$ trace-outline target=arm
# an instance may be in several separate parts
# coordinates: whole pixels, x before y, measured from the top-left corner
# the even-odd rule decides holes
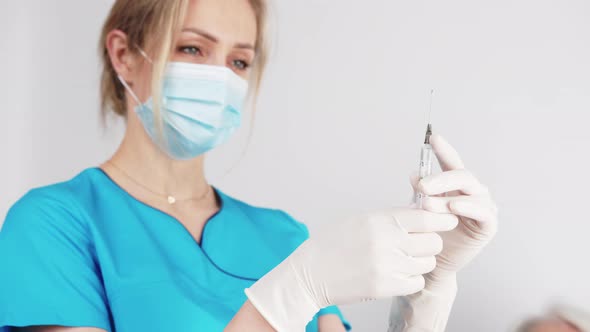
[[[253,331],[258,332],[275,332],[276,330],[271,326],[251,303],[248,299],[223,332],[249,332]],[[346,331],[340,318],[338,315],[332,314],[319,316],[319,332],[344,332]],[[31,331],[34,332],[61,332],[63,331]],[[81,330],[73,332],[95,332],[93,331],[86,331]],[[63,332],[70,332],[69,330]]]
[[[275,330],[263,317],[256,308],[255,308],[248,299],[244,304],[238,312],[233,318],[228,325],[224,330],[224,332],[275,332]],[[88,332],[86,331],[79,331],[82,332]]]
[[[246,300],[246,302],[234,317],[224,331],[225,332],[276,332],[260,314],[250,302]],[[37,326],[33,327],[16,328],[15,332],[106,332],[105,330],[87,327],[71,327],[49,326]],[[326,332],[331,332],[331,330],[327,330]],[[333,332],[338,332],[338,330],[334,330]]]
[[[261,332],[275,332],[275,331],[248,300],[242,307],[234,317],[223,332],[248,332],[252,331]],[[20,328],[14,329],[18,332],[107,332],[101,329],[84,327],[77,328],[53,326],[40,326],[36,327],[32,327]],[[337,315],[326,315],[319,318],[319,332],[344,332],[345,330],[340,319]]]
[[[234,317],[227,327],[225,328],[224,332],[247,332],[251,331],[262,332],[276,332],[249,301],[246,302]],[[42,326],[33,327],[15,328],[15,332],[107,332],[101,329],[85,327],[74,327]],[[325,315],[319,318],[319,332],[346,332],[340,319],[337,315]]]
[[[343,325],[342,321],[338,315],[333,314],[324,315],[319,317],[319,327],[318,332],[345,332],[346,330]]]
[[[96,328],[84,327],[74,327],[52,326],[35,326],[35,327],[13,328],[17,332],[107,332],[104,330]]]
[[[246,302],[234,317],[223,332],[247,332],[251,331],[262,332],[276,332],[249,301]],[[107,332],[101,329],[84,327],[77,328],[53,326],[40,326],[36,327],[15,328],[15,332]],[[320,327],[319,332],[344,332],[345,330],[340,319],[337,315],[326,315],[319,318]]]
[[[225,328],[224,332],[247,332],[251,331],[262,332],[276,332],[249,301],[246,302],[234,317],[227,327]],[[70,327],[48,326],[39,326],[37,327],[16,328],[15,332],[107,332],[101,329],[85,327],[76,328]],[[319,318],[319,332],[344,332],[345,330],[340,319],[337,315],[325,315]]]

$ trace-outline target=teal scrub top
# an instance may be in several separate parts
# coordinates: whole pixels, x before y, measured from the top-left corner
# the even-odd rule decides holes
[[[222,331],[247,299],[243,291],[280,263],[309,236],[306,226],[280,210],[255,207],[233,198],[214,188],[221,209],[205,224],[200,245],[176,219],[135,199],[115,183],[100,168],[89,168],[69,181],[31,190],[10,208],[0,234],[0,329],[15,326],[47,325],[97,327],[110,332]],[[306,332],[318,331],[318,317],[327,314],[338,315],[348,331],[350,326],[337,307],[329,307],[321,310],[307,326]]]

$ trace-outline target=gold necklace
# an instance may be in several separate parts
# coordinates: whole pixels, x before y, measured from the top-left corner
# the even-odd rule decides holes
[[[109,160],[106,163],[111,165],[125,176],[134,183],[139,186],[153,194],[165,198],[170,205],[174,204],[181,201],[188,201],[192,200],[199,201],[205,199],[213,189],[210,185],[207,185],[206,191],[198,197],[193,197],[178,199],[173,195],[160,193],[153,190],[144,185],[135,179],[122,169],[113,162]]]

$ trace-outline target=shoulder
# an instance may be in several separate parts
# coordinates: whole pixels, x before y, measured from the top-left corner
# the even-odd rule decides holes
[[[89,233],[87,212],[83,207],[84,197],[93,188],[89,185],[87,176],[84,172],[71,180],[42,187],[31,189],[11,207],[0,232],[0,266],[11,273],[0,273],[0,316],[0,326],[38,325],[81,326],[96,326],[109,331],[108,312],[106,298],[95,253],[94,244]]]
[[[216,218],[207,224],[204,239],[201,244],[204,252],[223,270],[239,276],[251,279],[258,279],[268,272],[288,256],[308,238],[308,231],[306,226],[281,209],[270,208],[253,205],[225,194],[216,188],[222,203],[221,209]],[[251,263],[254,257],[256,264]],[[208,238],[216,241],[206,240]]]
[[[244,201],[235,198],[217,190],[222,197],[223,203],[228,205],[229,208],[246,217],[246,219],[253,223],[258,227],[267,230],[279,232],[284,232],[296,234],[305,239],[310,235],[307,226],[302,222],[297,220],[289,213],[281,209],[253,205]]]
[[[17,230],[24,231],[40,232],[37,228],[46,229],[46,227],[52,227],[59,226],[63,229],[70,228],[78,232],[83,232],[84,211],[83,206],[82,199],[90,184],[87,172],[82,172],[70,180],[62,182],[31,189],[12,205],[7,214],[2,229],[3,233]]]

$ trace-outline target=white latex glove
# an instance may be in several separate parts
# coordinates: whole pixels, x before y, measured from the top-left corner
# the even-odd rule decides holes
[[[446,140],[439,135],[433,135],[430,141],[443,172],[432,175],[419,181],[416,186],[417,190],[428,195],[423,202],[423,209],[436,213],[451,213],[457,215],[460,221],[458,227],[452,231],[439,234],[443,237],[444,249],[437,257],[437,267],[427,278],[436,281],[451,277],[469,263],[490,241],[496,233],[498,224],[497,215],[498,210],[490,195],[488,188],[480,183],[473,174],[466,170],[458,153]]]
[[[464,165],[455,149],[439,135],[433,135],[430,141],[443,173],[432,175],[419,181],[418,176],[413,176],[411,180],[414,189],[429,195],[423,199],[423,209],[436,213],[451,213],[458,216],[460,221],[458,227],[448,232],[440,233],[443,240],[443,250],[437,257],[437,268],[425,276],[426,286],[420,293],[394,299],[390,316],[389,332],[441,332],[445,329],[457,291],[456,273],[472,260],[493,237],[497,230],[497,208],[490,196],[488,189],[480,183],[471,173],[464,169]]]
[[[334,226],[328,231],[307,240],[284,261],[248,289],[246,293],[250,301],[273,328],[280,332],[303,332],[307,324],[320,309],[332,305],[341,305],[388,297],[411,294],[420,291],[424,286],[424,279],[422,275],[434,269],[436,261],[434,256],[440,252],[442,244],[441,237],[434,232],[448,231],[456,227],[459,218],[451,214],[438,214],[416,209],[401,208],[353,219]]]

